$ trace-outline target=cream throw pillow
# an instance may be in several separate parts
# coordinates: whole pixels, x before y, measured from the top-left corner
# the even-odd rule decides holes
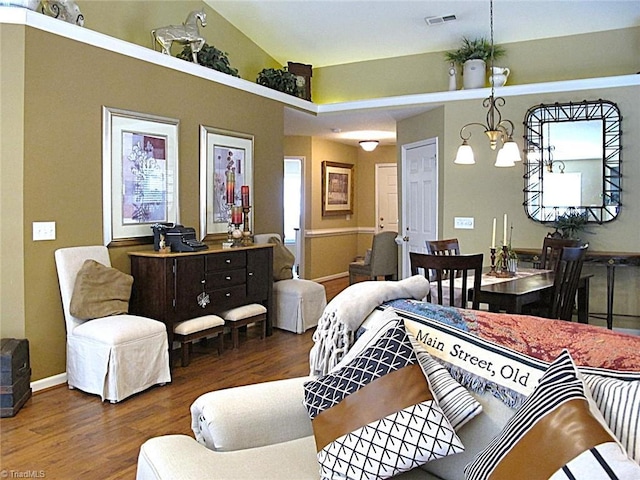
[[[86,260],[78,272],[70,304],[70,312],[73,316],[82,320],[86,320],[127,313],[133,281],[133,277],[113,268],[105,266],[94,260]]]

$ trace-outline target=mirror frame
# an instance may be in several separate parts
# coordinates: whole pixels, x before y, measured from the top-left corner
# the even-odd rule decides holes
[[[561,122],[599,120],[603,121],[602,170],[602,206],[579,206],[571,209],[586,214],[588,222],[601,224],[613,220],[618,216],[621,206],[621,125],[622,118],[618,107],[615,103],[601,99],[596,101],[589,101],[547,104],[540,104],[529,109],[524,118],[525,133],[524,138],[525,154],[524,169],[524,204],[527,217],[538,222],[553,222],[560,213],[559,209],[565,206],[543,205],[543,175],[545,167],[542,152],[551,147],[543,133],[545,124],[551,122]],[[536,160],[529,161],[530,156],[537,156]]]

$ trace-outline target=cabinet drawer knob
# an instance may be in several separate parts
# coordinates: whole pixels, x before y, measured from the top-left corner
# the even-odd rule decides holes
[[[201,283],[204,284],[206,283],[206,280],[201,280]]]
[[[230,264],[231,263],[231,259],[227,259],[226,258],[225,263]]]
[[[226,293],[225,295],[226,297],[230,297],[231,295],[231,293]]]
[[[253,276],[253,272],[248,272],[248,274],[249,276]]]
[[[230,276],[226,276],[225,278],[227,281],[231,280],[231,277]]]

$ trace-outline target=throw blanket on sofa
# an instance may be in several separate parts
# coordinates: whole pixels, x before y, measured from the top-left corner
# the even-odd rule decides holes
[[[426,297],[429,288],[429,284],[425,277],[420,275],[416,275],[399,281],[386,281],[382,282],[372,281],[359,282],[350,286],[341,292],[329,302],[319,320],[317,328],[313,335],[314,344],[310,353],[310,375],[323,375],[329,372],[342,358],[352,345],[354,334],[368,315],[385,302],[398,299],[413,299],[420,300]]]

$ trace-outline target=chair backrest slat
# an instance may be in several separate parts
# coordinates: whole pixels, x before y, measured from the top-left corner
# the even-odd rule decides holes
[[[411,271],[413,275],[422,274],[429,278],[429,272],[434,272],[432,285],[437,293],[437,304],[444,305],[443,292],[448,292],[449,301],[448,305],[467,309],[467,303],[469,296],[469,276],[473,276],[473,292],[480,290],[483,262],[483,254],[463,255],[435,255],[410,252]],[[472,295],[472,309],[479,309],[478,295]],[[461,289],[456,288],[455,281],[456,277],[460,277]],[[432,302],[432,296],[430,291],[426,300]]]
[[[543,245],[540,260],[539,268],[547,270],[555,270],[558,262],[562,253],[562,249],[565,247],[575,247],[579,245],[579,241],[575,239],[556,238],[550,237],[545,237],[543,241]]]
[[[585,255],[588,245],[580,247],[563,247],[560,257],[555,270],[553,295],[549,314],[549,318],[567,320],[571,320],[575,303],[575,298],[583,264]]]

